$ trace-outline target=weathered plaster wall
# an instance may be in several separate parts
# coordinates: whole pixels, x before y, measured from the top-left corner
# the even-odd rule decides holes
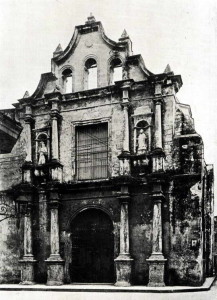
[[[133,280],[134,284],[145,285],[148,283],[148,265],[146,260],[151,255],[152,245],[151,238],[152,240],[152,202],[148,192],[148,190],[142,192],[142,188],[138,190],[133,189],[132,194],[132,199],[129,205],[130,210],[129,211],[130,237],[130,246],[131,254],[134,259],[134,276]]]
[[[15,218],[10,218],[4,219],[5,216],[0,216],[0,283],[20,283],[20,266],[18,262],[22,252],[23,246],[22,235],[23,237],[23,225],[22,220]],[[6,208],[9,214],[14,214],[15,205],[11,197],[5,193],[0,193],[1,201],[1,205],[2,205],[2,198],[6,203],[7,207],[5,206],[1,206]]]
[[[185,181],[181,182],[176,182],[174,185],[173,191],[170,197],[170,208],[171,216],[170,214],[171,246],[171,250],[169,254],[169,280],[170,284],[175,284],[186,285],[184,284],[199,285],[204,281],[203,273],[203,246],[202,223],[202,213],[201,209],[202,205],[202,189],[200,181],[196,182],[191,181],[191,183]]]

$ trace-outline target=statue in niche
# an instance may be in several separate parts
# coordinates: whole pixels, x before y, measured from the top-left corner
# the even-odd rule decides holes
[[[144,131],[144,129],[140,129],[137,141],[137,154],[145,154],[147,151],[147,137]]]
[[[39,155],[38,164],[41,165],[46,163],[46,159],[48,152],[47,148],[44,141],[41,141],[39,145],[39,152],[38,150]]]

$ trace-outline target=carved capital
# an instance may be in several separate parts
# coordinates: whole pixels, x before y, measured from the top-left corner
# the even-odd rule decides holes
[[[153,99],[156,106],[157,105],[162,105],[164,102],[163,98],[160,96],[161,97],[156,97]]]
[[[32,125],[35,121],[32,116],[33,115],[27,114],[26,114],[24,118],[25,123],[31,125]]]

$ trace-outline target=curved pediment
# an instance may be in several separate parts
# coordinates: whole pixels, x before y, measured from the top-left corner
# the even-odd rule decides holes
[[[128,36],[124,38],[120,38],[118,43],[116,42],[107,37],[101,22],[99,21],[95,21],[95,20],[94,16],[91,21],[87,21],[84,25],[80,25],[76,26],[72,37],[68,45],[65,49],[66,50],[62,50],[60,45],[59,44],[56,50],[55,50],[53,59],[52,59],[57,65],[60,64],[68,58],[72,54],[79,42],[82,35],[86,35],[93,32],[99,32],[100,35],[103,41],[113,50],[121,51],[120,50],[124,51],[127,47],[128,41],[130,40]],[[91,47],[91,43],[87,40],[87,44],[86,45],[87,47]]]
[[[50,93],[55,91],[56,87],[56,82],[57,78],[56,77],[52,72],[47,72],[49,73],[45,73],[41,74],[41,77],[38,85],[35,91],[32,95],[31,98],[39,98],[43,97],[45,93]]]

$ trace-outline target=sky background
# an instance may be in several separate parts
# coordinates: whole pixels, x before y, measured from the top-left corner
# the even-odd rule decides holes
[[[162,73],[168,63],[175,74],[182,74],[183,86],[177,95],[180,101],[191,106],[197,132],[202,135],[205,146],[205,155],[206,163],[215,164],[215,175],[217,179],[217,101],[216,97],[217,91],[217,0],[211,0],[91,0],[0,0],[0,56],[1,60],[0,75],[0,109],[11,108],[11,104],[22,98],[27,89],[31,95],[38,85],[41,73],[45,73],[51,70],[50,62],[54,51],[60,42],[64,49],[71,39],[75,26],[84,24],[91,11],[95,17],[97,21],[101,21],[104,27],[106,35],[116,42],[125,28],[133,43],[134,54],[142,54],[146,66],[152,73]],[[217,196],[217,183],[214,191]],[[214,213],[217,214],[217,202]]]

